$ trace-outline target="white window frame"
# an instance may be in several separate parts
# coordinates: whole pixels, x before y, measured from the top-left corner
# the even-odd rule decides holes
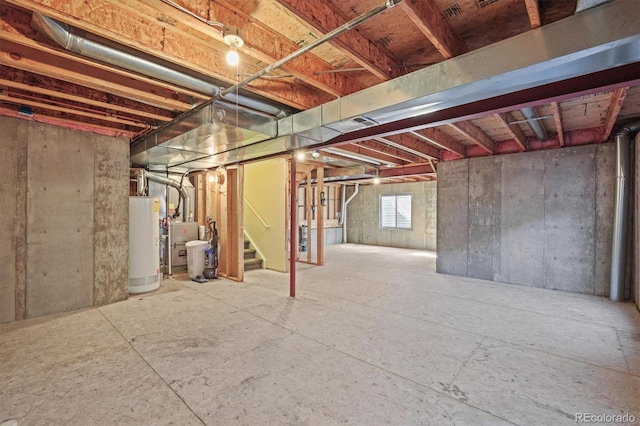
[[[413,224],[412,220],[413,216],[412,211],[413,207],[412,196],[414,194],[408,193],[401,194],[381,194],[379,204],[379,229],[402,230],[411,230]],[[404,215],[402,215],[398,208],[398,198],[405,199],[407,196],[409,201],[408,212],[408,226],[398,225],[398,217],[406,217],[406,210]],[[393,224],[389,224],[388,219],[383,217],[383,199],[394,199],[393,206],[394,211],[393,220]]]

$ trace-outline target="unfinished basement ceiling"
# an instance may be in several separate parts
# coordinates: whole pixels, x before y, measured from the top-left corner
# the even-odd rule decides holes
[[[379,0],[309,2],[292,0],[211,1],[109,0],[70,2],[63,0],[6,0],[0,4],[0,114],[104,134],[127,136],[138,144],[132,151],[132,161],[152,167],[212,167],[243,158],[237,154],[247,146],[255,150],[248,160],[279,151],[318,146],[320,156],[308,159],[329,168],[375,166],[389,181],[434,179],[435,163],[462,158],[606,142],[616,127],[640,117],[640,53],[633,44],[624,75],[598,75],[586,89],[568,87],[565,94],[552,96],[543,91],[526,102],[536,117],[524,117],[520,101],[505,107],[486,102],[483,113],[450,113],[445,120],[407,122],[407,128],[376,126],[366,133],[343,133],[314,135],[309,143],[298,140],[277,141],[287,120],[258,113],[262,125],[235,126],[232,102],[223,102],[207,111],[213,116],[221,109],[227,119],[203,123],[210,134],[197,130],[168,141],[140,143],[143,135],[154,135],[157,128],[210,99],[211,94],[162,81],[69,51],[31,26],[32,16],[36,12],[67,25],[80,36],[126,50],[224,88],[229,87],[317,39],[337,27],[385,3]],[[291,114],[309,110],[309,118],[317,107],[339,101],[361,91],[417,71],[444,70],[484,52],[490,52],[496,63],[502,62],[497,44],[516,36],[534,38],[552,23],[559,32],[580,14],[612,6],[608,3],[575,15],[578,3],[571,0],[406,0],[244,87],[239,94]],[[219,26],[206,24],[207,20],[238,27],[244,41],[237,70],[225,63],[226,46]],[[541,138],[533,128],[537,122],[546,136]],[[246,117],[254,112],[254,104],[242,111]],[[581,28],[585,34],[605,28]],[[635,0],[612,0],[616,3],[634,4]],[[625,18],[640,20],[636,10]]]

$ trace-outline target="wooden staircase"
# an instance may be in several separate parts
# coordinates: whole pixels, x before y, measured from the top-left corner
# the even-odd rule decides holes
[[[250,242],[245,239],[244,242],[244,270],[246,271],[258,269],[262,269],[263,265],[263,260],[257,257],[256,256],[256,250],[250,247]]]

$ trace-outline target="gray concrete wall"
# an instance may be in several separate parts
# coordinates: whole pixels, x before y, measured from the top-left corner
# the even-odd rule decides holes
[[[347,208],[347,241],[351,243],[375,245],[423,250],[435,250],[436,244],[436,182],[416,182],[412,183],[360,186],[359,193],[349,204]],[[412,194],[412,230],[395,230],[383,229],[379,228],[379,213],[380,195],[388,194]]]
[[[8,322],[15,319],[16,291],[16,232],[17,176],[18,151],[20,143],[18,139],[18,128],[14,126],[5,126],[6,119],[0,118],[0,143],[4,158],[4,163],[0,170],[0,200],[2,200],[3,220],[0,221],[0,323]]]
[[[128,245],[129,219],[128,210],[129,196],[129,141],[123,138],[114,139],[106,138],[95,139],[94,196],[94,305],[103,305],[126,299],[128,295],[128,275],[129,249]],[[114,267],[114,265],[126,265],[126,267]]]
[[[8,216],[1,225],[0,244],[2,256],[0,267],[2,282],[0,289],[0,322],[29,318],[122,300],[127,297],[128,267],[128,141],[123,138],[113,138],[0,116],[1,145],[8,154],[0,176],[3,205],[7,208]]]
[[[468,269],[467,254],[469,239],[469,161],[466,159],[447,163],[438,163],[437,200],[437,248],[438,254],[436,265],[438,271],[449,274],[466,276]],[[446,175],[447,179],[440,179],[441,175]]]
[[[438,272],[530,286],[590,294],[608,295],[608,273],[610,265],[612,193],[614,175],[613,164],[614,146],[606,144],[456,161],[438,164]]]

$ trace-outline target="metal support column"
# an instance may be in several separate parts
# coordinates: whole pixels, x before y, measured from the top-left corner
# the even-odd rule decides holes
[[[291,206],[290,215],[290,264],[289,268],[290,278],[290,297],[295,297],[296,283],[296,263],[297,241],[297,200],[296,163],[295,157],[292,156],[290,164],[290,208]]]

